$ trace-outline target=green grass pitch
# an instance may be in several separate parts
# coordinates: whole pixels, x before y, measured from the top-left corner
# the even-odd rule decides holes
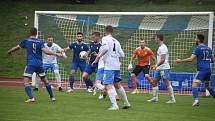
[[[128,95],[132,108],[127,110],[111,111],[106,110],[110,105],[109,99],[107,98],[104,100],[98,100],[98,95],[94,96],[84,90],[77,90],[73,93],[59,92],[55,90],[57,101],[53,103],[49,100],[47,92],[42,88],[37,92],[33,92],[34,97],[36,98],[37,102],[30,104],[23,103],[26,98],[23,87],[0,87],[0,121],[215,121],[215,114],[214,116],[215,109],[215,104],[213,98],[200,98],[200,107],[192,107],[192,96],[176,96],[177,102],[176,104],[165,104],[168,98],[168,95],[160,95],[160,99],[158,103],[148,103],[146,100],[152,96],[148,94]],[[118,106],[122,107],[122,101],[120,101]]]

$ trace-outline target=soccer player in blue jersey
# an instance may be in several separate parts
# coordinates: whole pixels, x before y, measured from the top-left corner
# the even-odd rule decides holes
[[[58,53],[54,53],[48,50],[44,47],[44,43],[39,39],[36,38],[37,33],[37,29],[36,28],[32,28],[30,31],[31,35],[30,37],[23,40],[22,40],[20,44],[12,48],[8,51],[8,54],[11,54],[16,51],[22,48],[26,49],[27,55],[27,64],[25,68],[24,75],[24,79],[25,91],[28,97],[28,100],[24,101],[27,103],[35,102],[35,99],[32,94],[31,88],[29,83],[32,75],[35,72],[39,75],[41,79],[44,83],[51,99],[53,101],[55,101],[56,100],[54,96],[52,91],[51,86],[48,81],[45,77],[45,74],[43,68],[42,56],[42,52],[46,53],[46,54],[58,56],[62,56],[62,55]]]
[[[197,34],[196,43],[197,47],[194,49],[193,53],[190,57],[185,59],[181,59],[177,58],[176,61],[177,63],[184,62],[191,62],[195,59],[197,59],[197,72],[193,80],[192,87],[192,92],[194,99],[193,105],[191,106],[199,106],[198,93],[198,85],[202,82],[204,82],[206,87],[209,91],[211,95],[215,98],[215,92],[211,89],[209,85],[211,73],[211,63],[215,61],[214,57],[212,53],[212,49],[205,45],[204,42],[204,35],[200,34]]]
[[[89,52],[88,55],[89,59],[89,63],[87,64],[82,76],[83,80],[86,82],[88,80],[88,76],[92,74],[94,72],[96,73],[97,72],[98,64],[99,63],[92,64],[94,61],[98,53],[101,46],[100,39],[100,33],[98,32],[93,32],[92,35],[93,42],[91,43],[90,44]],[[93,91],[89,88],[88,91],[89,92]],[[92,87],[93,86],[91,82],[91,85],[88,85]]]
[[[76,70],[77,72],[78,67],[82,73],[83,72],[86,66],[86,60],[81,59],[80,56],[80,52],[83,51],[87,51],[88,53],[89,49],[88,45],[83,42],[83,33],[79,32],[77,34],[77,41],[72,43],[66,48],[64,48],[64,50],[65,52],[69,50],[73,50],[73,56],[72,61],[70,67],[71,71],[70,69],[70,75],[69,79],[70,85],[70,89],[67,90],[67,92],[72,92],[73,90],[73,85],[75,80],[74,77]],[[89,83],[93,83],[88,80],[86,81],[85,82],[88,89],[89,87]]]

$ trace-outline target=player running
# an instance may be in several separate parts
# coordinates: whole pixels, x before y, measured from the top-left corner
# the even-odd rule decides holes
[[[200,34],[197,34],[197,38],[195,39],[197,47],[194,49],[193,53],[190,57],[185,59],[181,59],[177,58],[176,61],[177,63],[186,62],[191,62],[196,59],[197,59],[197,72],[193,80],[192,87],[192,92],[194,100],[192,106],[199,106],[198,91],[198,85],[202,82],[204,82],[207,89],[213,97],[214,99],[215,97],[215,93],[211,87],[209,87],[210,78],[212,69],[211,66],[211,62],[212,64],[215,60],[215,59],[212,53],[212,49],[205,45],[204,42],[204,35]]]
[[[168,90],[170,98],[170,100],[165,103],[176,103],[175,96],[174,98],[174,93],[173,89],[169,80],[170,80],[170,66],[168,62],[169,55],[167,46],[165,45],[163,41],[164,41],[163,35],[156,35],[155,41],[159,46],[158,50],[157,51],[157,63],[153,68],[154,71],[155,69],[155,75],[154,82],[156,85],[157,86],[152,89],[153,97],[152,99],[148,100],[148,102],[157,102],[158,100],[158,89],[157,84],[160,79],[162,79]]]
[[[124,89],[121,85],[120,83],[121,79],[120,74],[120,66],[121,64],[119,60],[119,57],[124,57],[124,53],[119,42],[114,38],[112,36],[113,30],[112,26],[107,26],[105,29],[105,35],[102,39],[102,49],[99,53],[96,59],[93,63],[95,63],[99,61],[99,58],[103,57],[104,65],[104,77],[103,84],[104,84],[110,99],[112,106],[107,110],[119,110],[119,108],[117,104],[115,96],[116,92],[113,88],[113,84],[115,86],[124,102],[124,104],[123,109],[127,109],[131,106],[130,105],[128,101],[127,96]]]
[[[152,79],[149,74],[150,66],[150,59],[152,59],[156,64],[156,59],[154,54],[152,50],[144,45],[146,45],[146,40],[142,39],[140,41],[140,47],[136,48],[134,51],[133,55],[130,60],[130,64],[128,66],[128,70],[131,70],[132,68],[133,59],[134,61],[137,55],[138,57],[138,62],[136,66],[131,74],[132,85],[133,91],[130,93],[133,94],[139,93],[138,89],[137,88],[136,81],[136,77],[139,73],[143,72],[143,73],[145,77],[148,81],[149,83],[153,85],[153,89],[155,86],[156,88],[158,87],[154,84]]]
[[[80,59],[80,53],[81,51],[85,51],[88,52],[89,50],[88,46],[83,41],[83,33],[79,32],[77,34],[77,41],[72,43],[66,48],[64,48],[64,50],[65,52],[69,50],[73,50],[73,57],[70,68],[70,78],[69,76],[70,88],[66,91],[69,92],[73,92],[73,86],[75,79],[74,81],[74,76],[78,68],[79,68],[81,72],[83,72],[86,66],[86,60],[82,59]],[[88,90],[89,86],[91,86],[92,88],[93,85],[91,81],[88,80],[86,81],[85,82]]]
[[[8,54],[11,54],[16,51],[22,48],[26,49],[27,55],[27,62],[24,73],[24,77],[23,82],[24,80],[25,91],[28,97],[28,100],[24,101],[27,103],[35,102],[35,99],[32,94],[31,88],[29,83],[32,75],[35,71],[38,74],[41,80],[42,81],[43,81],[49,94],[51,100],[54,101],[56,100],[54,96],[52,91],[51,86],[48,81],[45,77],[45,73],[43,69],[42,56],[42,52],[43,52],[50,55],[58,56],[62,56],[62,55],[58,53],[54,53],[45,48],[44,44],[41,39],[36,38],[37,33],[37,29],[36,28],[32,28],[30,31],[31,35],[30,37],[23,40],[22,40],[20,44],[12,48],[8,51]]]
[[[62,87],[61,86],[61,77],[59,71],[59,67],[57,63],[57,57],[52,55],[44,54],[43,57],[43,69],[44,69],[46,73],[48,69],[51,69],[52,72],[54,72],[56,81],[57,83],[58,89],[59,91],[63,91]],[[63,58],[65,59],[68,57],[65,54],[63,49],[57,44],[53,42],[54,40],[52,36],[50,36],[47,39],[47,41],[44,45],[48,50],[53,52],[54,53],[59,52],[63,54]],[[33,86],[35,86],[34,90],[38,90],[39,85],[39,81],[40,80],[36,79],[36,75],[34,74],[33,74],[32,79],[32,83],[36,85]],[[33,80],[36,81],[38,82],[33,82]]]

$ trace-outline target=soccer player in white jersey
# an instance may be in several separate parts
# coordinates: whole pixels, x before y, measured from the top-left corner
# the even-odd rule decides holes
[[[163,35],[156,35],[155,41],[159,46],[158,50],[157,51],[157,64],[152,68],[155,70],[155,74],[154,83],[156,83],[156,85],[161,78],[164,82],[168,90],[170,98],[170,100],[165,103],[176,103],[175,96],[174,98],[174,93],[173,89],[169,80],[170,80],[170,66],[168,62],[168,59],[169,55],[167,46],[163,43],[164,39]],[[152,88],[153,98],[147,101],[151,102],[157,102],[158,100],[158,87],[153,89]]]
[[[46,73],[48,69],[52,69],[50,70],[53,71],[55,75],[55,78],[57,83],[58,89],[59,91],[63,91],[61,85],[61,77],[59,71],[59,67],[57,63],[57,57],[52,55],[43,54],[43,68],[45,71]],[[67,57],[65,54],[63,49],[57,44],[53,42],[54,40],[52,36],[49,36],[47,40],[47,43],[44,44],[45,48],[46,48],[50,51],[55,53],[58,52],[62,53],[64,59],[68,58]],[[37,81],[36,83],[35,81],[35,85],[37,87],[33,90],[38,90],[38,81],[40,80],[36,79],[34,78],[36,78],[34,74],[34,77],[31,77],[35,79],[31,79]]]
[[[104,99],[106,96],[106,92],[105,87],[102,83],[104,74],[104,64],[103,57],[102,57],[99,59],[98,66],[96,74],[95,85],[96,88],[93,90],[96,91],[95,89],[98,88],[100,91],[99,99]],[[120,97],[116,94],[118,93],[115,93],[115,97],[118,102],[120,99]],[[98,54],[102,52],[102,45],[99,49],[99,53]],[[115,88],[115,87],[112,88],[115,90]],[[116,91],[113,91],[115,92],[116,92]],[[94,93],[95,96],[95,92]]]
[[[104,71],[103,84],[105,85],[105,89],[106,89],[112,105],[108,110],[119,110],[119,108],[117,104],[115,96],[116,92],[113,88],[113,84],[114,85],[124,102],[124,104],[123,109],[127,109],[131,106],[130,105],[128,101],[127,96],[124,89],[121,85],[120,83],[121,79],[120,74],[120,66],[121,64],[119,60],[119,57],[124,57],[124,53],[119,42],[114,38],[112,36],[113,30],[112,26],[107,26],[105,29],[105,35],[102,39],[102,50],[98,55],[94,62],[98,62],[99,58],[103,57],[104,65]]]

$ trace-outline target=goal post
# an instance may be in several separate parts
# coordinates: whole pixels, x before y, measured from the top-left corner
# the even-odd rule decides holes
[[[38,28],[38,15],[41,14],[52,14],[57,15],[55,14],[68,15],[108,15],[106,16],[111,15],[109,16],[116,15],[146,15],[150,16],[157,15],[208,15],[209,17],[208,26],[209,24],[208,33],[208,45],[211,49],[212,48],[212,44],[213,30],[214,16],[214,12],[84,12],[62,11],[35,11],[34,22],[34,27]]]
[[[154,40],[156,34],[163,34],[167,45],[169,50],[169,60],[173,74],[173,78],[172,83],[180,94],[186,94],[186,91],[190,91],[191,87],[191,83],[195,72],[196,72],[196,67],[195,63],[174,64],[174,60],[177,58],[182,58],[189,57],[192,52],[195,45],[194,40],[197,34],[199,33],[204,35],[206,39],[206,43],[210,48],[214,49],[215,45],[214,22],[214,12],[88,12],[66,11],[35,11],[34,25],[38,30],[38,38],[44,39],[50,34],[55,37],[55,42],[61,46],[64,47],[68,46],[70,43],[75,41],[77,32],[84,32],[84,41],[87,43],[91,42],[91,33],[96,31],[102,33],[103,33],[106,25],[112,25],[114,28],[114,34],[113,36],[119,40],[125,53],[125,57],[121,59],[122,64],[121,69],[121,73],[124,80],[128,80],[129,77],[127,68],[130,58],[132,55],[135,48],[139,46],[139,40],[142,38],[146,39],[148,43],[147,46],[151,48],[155,54],[158,47],[155,43]],[[68,80],[69,69],[69,65],[70,61],[64,62],[60,59],[59,61],[61,70],[61,74],[64,80]],[[151,89],[151,87],[141,76],[139,87],[146,90]],[[81,73],[78,73],[79,76],[75,79],[81,80]],[[184,73],[187,78],[180,78]],[[200,90],[203,90],[204,85],[200,86]],[[48,77],[53,78],[52,73]],[[160,89],[164,88],[160,83]],[[71,58],[71,53],[68,53]]]

